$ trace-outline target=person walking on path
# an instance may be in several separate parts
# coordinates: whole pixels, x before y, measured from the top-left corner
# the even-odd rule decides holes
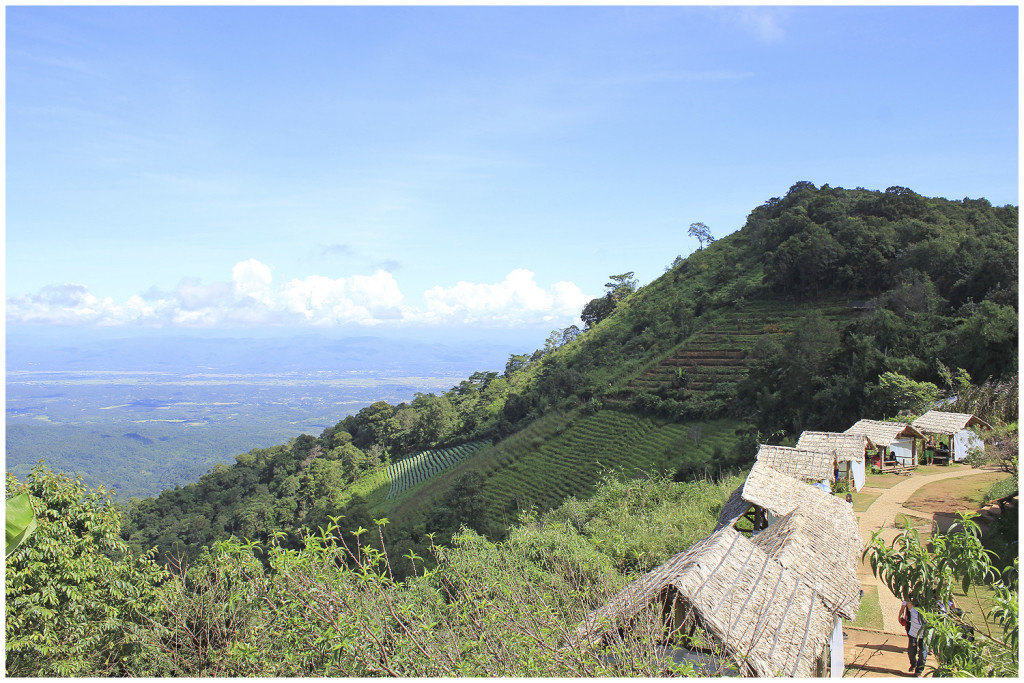
[[[912,599],[908,598],[902,605],[900,614],[901,618],[906,618],[906,624],[908,639],[908,655],[910,664],[909,671],[913,671],[916,677],[923,676],[928,650],[924,640],[925,621],[918,610],[914,605]]]

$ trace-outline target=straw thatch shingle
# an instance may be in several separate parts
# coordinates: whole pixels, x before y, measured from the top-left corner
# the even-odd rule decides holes
[[[743,487],[741,484],[730,496],[721,509],[715,531],[725,526],[732,526],[750,509],[751,504],[742,498]]]
[[[918,430],[909,424],[898,422],[887,422],[874,420],[862,419],[846,430],[844,434],[863,434],[877,447],[890,447],[892,443],[900,438],[911,437],[923,439],[927,437]]]
[[[849,434],[830,432],[822,432],[804,431],[800,436],[795,447],[823,451],[834,451],[837,462],[845,462],[849,461],[862,462],[865,458],[866,450],[876,448],[868,437],[862,434]]]
[[[815,660],[822,654],[833,628],[834,616],[821,600],[817,590],[797,573],[788,569],[734,529],[724,527],[627,587],[603,607],[593,612],[576,631],[577,640],[594,641],[617,623],[630,620],[666,589],[674,589],[702,627],[721,642],[726,654],[746,673],[761,677],[776,676],[808,677],[812,675]]]
[[[770,512],[777,517],[786,515],[798,506],[808,506],[831,505],[845,502],[831,494],[799,481],[792,477],[775,470],[763,462],[759,461],[754,464],[743,486],[743,499]]]
[[[859,582],[856,571],[857,560],[863,547],[853,507],[841,499],[776,471],[759,462],[754,465],[743,487],[743,499],[768,511],[778,519],[755,537],[755,543],[772,550],[774,556],[787,567],[804,574],[811,583],[817,585],[823,599],[830,608],[848,618],[854,618],[859,602]],[[772,539],[779,534],[785,534],[785,543]]]
[[[757,456],[757,461],[765,463],[773,469],[792,476],[803,481],[835,481],[834,467],[835,455],[831,452],[761,444]]]
[[[942,435],[953,435],[965,429],[969,426],[977,426],[987,429],[991,429],[991,425],[971,414],[958,413],[930,410],[915,420],[912,425],[921,432]]]

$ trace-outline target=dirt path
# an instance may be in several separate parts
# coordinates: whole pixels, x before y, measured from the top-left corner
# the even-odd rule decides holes
[[[959,468],[946,472],[921,476],[912,476],[888,489],[882,489],[877,499],[863,512],[859,514],[859,527],[863,543],[869,543],[873,533],[879,529],[883,529],[882,538],[889,543],[895,538],[899,531],[895,523],[898,514],[906,515],[914,526],[924,531],[932,531],[933,514],[907,508],[902,505],[921,487],[930,483],[946,479],[966,477],[988,474],[985,470],[965,472]],[[872,574],[869,565],[862,563],[860,569],[862,585],[879,585],[879,599],[883,620],[883,630],[890,633],[902,634],[903,630],[898,621],[898,616],[901,600],[897,598]],[[862,491],[873,492],[867,486]]]
[[[844,645],[845,665],[844,677],[913,677],[913,673],[908,669],[909,659],[907,653],[907,636],[902,631],[899,635],[854,628],[848,625],[843,632],[849,636]]]

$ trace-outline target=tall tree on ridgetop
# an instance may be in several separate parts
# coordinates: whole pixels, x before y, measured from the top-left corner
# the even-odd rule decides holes
[[[617,275],[609,275],[610,282],[606,283],[605,286],[615,303],[620,302],[630,294],[636,291],[638,282],[633,278],[635,272],[633,271]]]
[[[706,225],[701,222],[695,222],[690,225],[688,233],[689,235],[698,239],[700,246],[700,250],[702,250],[705,243],[710,244],[715,241],[715,238],[711,235],[710,230]]]
[[[607,291],[603,297],[593,299],[586,305],[581,313],[581,318],[588,330],[612,313],[617,304],[636,291],[638,282],[634,279],[634,270],[626,273],[608,276],[610,281],[605,284]]]

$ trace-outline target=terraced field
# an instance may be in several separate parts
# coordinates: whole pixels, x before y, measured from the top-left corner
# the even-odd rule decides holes
[[[549,413],[519,432],[493,445],[488,442],[477,444],[471,454],[421,454],[402,461],[353,485],[375,510],[400,519],[425,515],[462,475],[474,470],[484,477],[483,492],[492,524],[510,525],[520,510],[536,507],[543,510],[556,506],[569,496],[585,496],[603,474],[612,469],[633,477],[645,472],[674,472],[681,468],[697,477],[706,467],[709,474],[717,475],[723,456],[731,456],[739,438],[735,431],[745,425],[734,419],[680,423],[661,421],[625,410],[636,393],[668,385],[687,390],[686,395],[698,395],[744,379],[751,352],[759,340],[789,334],[809,312],[815,308],[838,323],[852,318],[843,303],[786,305],[777,301],[746,301],[733,309],[717,313],[712,325],[692,335],[673,352],[612,389],[612,393],[599,398],[605,409],[587,416],[584,409]]]
[[[426,480],[446,470],[472,455],[490,441],[481,440],[445,449],[424,451],[394,463],[386,469],[386,478],[391,484],[385,499],[390,499]]]
[[[386,499],[381,489],[375,494],[363,496],[381,512],[396,517],[406,518],[426,513],[434,502],[440,499],[459,478],[471,471],[484,475],[495,472],[515,459],[563,433],[571,422],[579,416],[577,411],[553,412],[539,418],[521,430],[492,446],[486,444],[470,457],[451,468],[390,499]],[[362,478],[355,485],[364,483]]]
[[[646,473],[673,472],[685,462],[693,466],[707,465],[710,471],[717,474],[718,465],[711,459],[717,448],[730,453],[737,440],[736,429],[743,425],[735,420],[721,420],[699,424],[662,424],[651,419],[613,410],[603,410],[574,422],[561,434],[537,447],[518,452],[509,450],[497,459],[492,468],[483,470],[486,477],[483,492],[493,521],[508,524],[519,510],[534,506],[543,509],[554,507],[570,496],[585,496],[607,470],[618,470],[629,476],[642,476]]]
[[[627,401],[635,394],[643,391],[651,392],[662,386],[673,386],[698,395],[730,383],[737,383],[746,376],[749,353],[760,339],[788,335],[802,318],[814,308],[807,305],[787,307],[776,302],[747,302],[742,308],[726,311],[717,323],[696,333],[673,352],[629,381],[623,391],[613,396],[613,400]],[[850,315],[842,304],[827,304],[817,307],[826,317],[835,320],[847,319]]]

